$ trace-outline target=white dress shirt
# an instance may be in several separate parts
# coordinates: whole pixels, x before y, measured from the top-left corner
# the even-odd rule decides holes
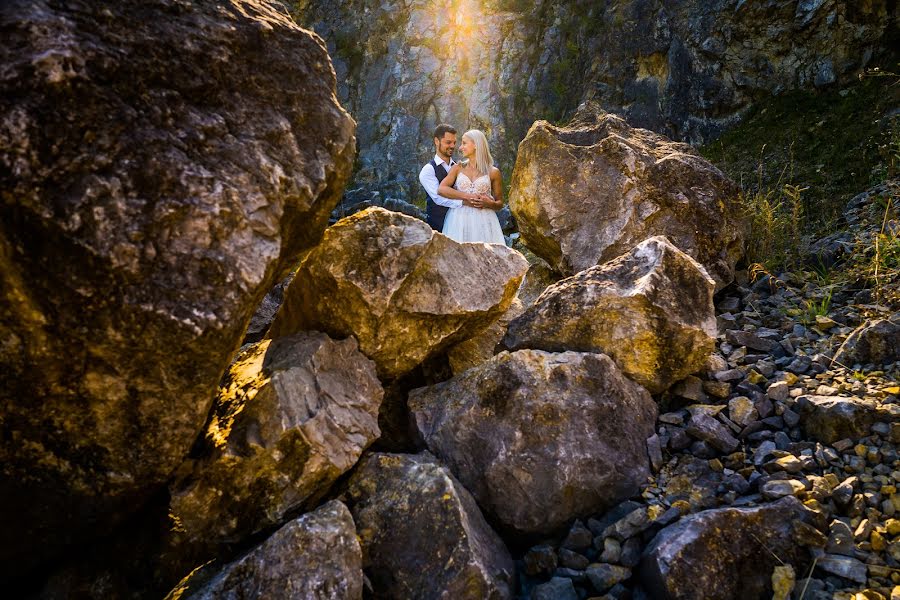
[[[437,178],[430,162],[424,166],[420,172],[419,177],[420,182],[423,186],[430,197],[436,204],[450,208],[458,208],[463,206],[463,201],[455,199],[451,199],[440,196],[438,193],[440,182]],[[448,172],[455,163],[451,160],[449,164],[442,159],[439,155],[435,155],[434,160],[436,164],[443,165]]]

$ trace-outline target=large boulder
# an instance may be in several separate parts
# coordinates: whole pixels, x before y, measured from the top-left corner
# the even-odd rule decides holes
[[[650,131],[632,128],[620,117],[604,113],[591,104],[584,106],[568,126],[558,128],[544,121],[535,122],[520,145],[510,185],[510,205],[525,245],[563,274],[570,275],[615,258],[650,236],[665,235],[673,244],[702,264],[720,289],[733,280],[734,265],[743,253],[744,228],[740,220],[741,211],[737,201],[738,187],[687,144],[677,143]]]
[[[662,392],[675,382],[701,369],[715,346],[716,325],[713,301],[714,283],[700,264],[674,246],[665,237],[653,237],[639,244],[629,252],[606,264],[590,268],[550,286],[523,314],[510,323],[502,345],[509,349],[531,348],[552,351],[567,350],[604,353],[610,356],[627,375],[654,393]]]
[[[686,517],[660,531],[646,549],[639,570],[641,584],[653,598],[664,600],[689,600],[699,598],[711,600],[726,600],[772,598],[772,575],[775,567],[782,564],[792,565],[796,573],[805,573],[811,559],[808,549],[797,544],[794,536],[795,522],[816,524],[816,515],[793,497],[787,497],[773,503],[751,508],[727,508],[708,510]]]
[[[527,262],[518,252],[502,245],[459,243],[433,231],[428,225],[417,219],[378,208],[371,208],[341,220],[328,229],[321,244],[305,257],[287,291],[283,305],[269,331],[269,338],[311,329],[324,331],[335,337],[355,336],[359,341],[361,351],[375,361],[380,376],[388,380],[403,375],[428,358],[484,329],[509,309],[527,268]]]
[[[376,453],[368,455],[354,471],[348,485],[347,500],[357,525],[363,552],[363,567],[377,598],[414,598],[419,599],[470,598],[500,600],[513,597],[513,562],[502,541],[486,522],[468,491],[431,455],[426,452],[417,455]]]
[[[170,592],[166,600],[190,599],[195,600],[237,600],[245,598],[277,598],[287,600],[361,600],[363,591],[362,553],[352,516],[346,506],[336,500],[331,502],[286,524],[260,545],[214,574],[202,569],[195,571]]]
[[[335,76],[322,40],[297,26],[278,5],[264,1],[125,0],[113,3],[12,0],[0,4],[2,87],[0,102],[0,327],[0,414],[4,433],[0,442],[0,577],[19,572],[71,542],[99,534],[158,490],[185,456],[207,416],[220,377],[240,342],[253,310],[273,284],[284,277],[302,250],[316,244],[353,165],[355,123],[335,100]]]
[[[238,543],[250,535],[281,524],[292,511],[313,506],[338,477],[355,465],[362,453],[379,435],[377,419],[383,392],[372,362],[360,353],[353,338],[337,342],[320,333],[314,332],[259,342],[241,353],[225,375],[205,434],[206,454],[183,465],[179,478],[170,486],[171,498],[169,508],[172,530],[168,541],[170,570],[206,559],[221,545]]]
[[[884,365],[900,360],[900,319],[895,320],[880,319],[864,323],[851,333],[835,354],[833,361],[851,368],[856,364],[866,365],[867,364]]]
[[[503,352],[489,361],[443,383],[410,392],[409,406],[418,430],[428,449],[440,458],[472,493],[482,508],[508,533],[524,536],[553,533],[573,519],[607,508],[635,494],[650,474],[646,441],[653,433],[658,408],[647,391],[624,376],[609,357],[601,354],[569,352],[555,353],[523,349],[515,353]]]

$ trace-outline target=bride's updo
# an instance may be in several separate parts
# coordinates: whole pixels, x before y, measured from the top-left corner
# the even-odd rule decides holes
[[[481,175],[489,175],[494,163],[492,156],[490,152],[485,134],[481,130],[473,129],[463,134],[463,137],[467,138],[474,144],[475,148],[474,166],[477,172]]]

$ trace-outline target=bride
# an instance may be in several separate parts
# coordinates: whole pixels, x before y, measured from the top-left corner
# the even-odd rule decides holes
[[[505,244],[502,230],[495,212],[503,207],[502,177],[500,171],[494,166],[485,135],[480,130],[470,130],[463,135],[459,150],[467,160],[460,164],[455,164],[441,183],[438,192],[443,197],[461,200],[464,204],[457,208],[450,208],[447,213],[442,233],[459,242],[483,242],[499,244]]]

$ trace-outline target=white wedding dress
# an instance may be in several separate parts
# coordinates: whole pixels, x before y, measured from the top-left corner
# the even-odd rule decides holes
[[[477,208],[464,205],[458,208],[450,208],[446,215],[442,233],[447,236],[459,242],[482,242],[498,244],[505,244],[504,236],[495,211],[487,208]],[[473,182],[461,171],[457,177],[455,188],[466,193],[491,195],[491,183],[488,175],[482,175]]]

